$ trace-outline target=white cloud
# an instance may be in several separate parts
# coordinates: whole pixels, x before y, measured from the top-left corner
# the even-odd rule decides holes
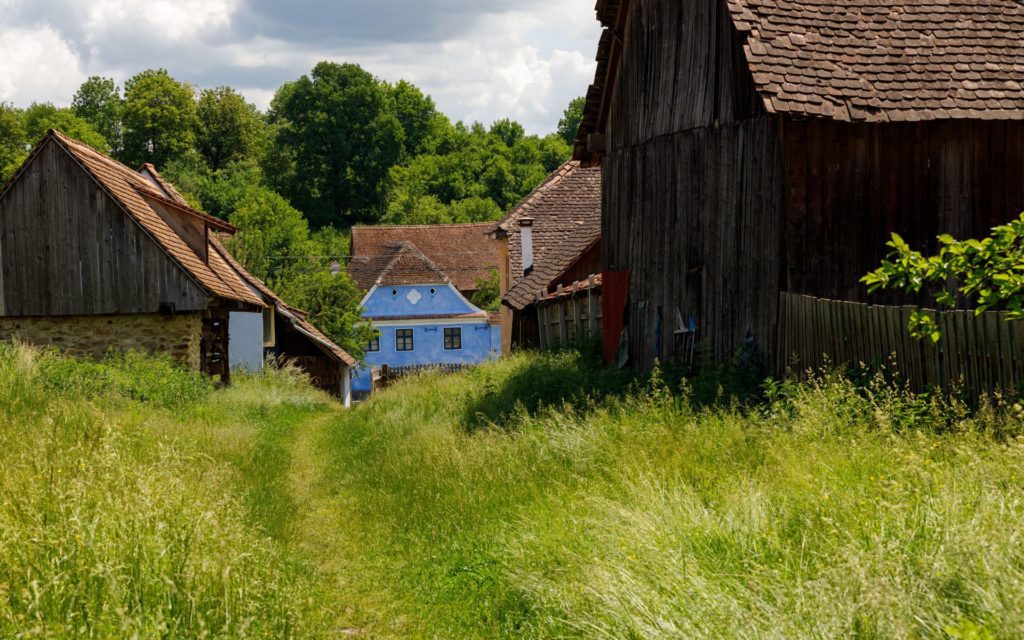
[[[69,87],[72,92],[86,77],[77,55],[52,27],[45,26],[33,29],[0,29],[0,100],[21,104],[50,101],[59,104],[65,104],[70,101]]]
[[[82,23],[89,45],[98,46],[103,37],[129,31],[142,32],[153,38],[178,42],[195,38],[230,25],[231,19],[240,6],[240,0],[153,0],[146,1],[131,0],[93,0],[85,5],[85,15]]]
[[[180,79],[202,86],[232,85],[263,109],[267,107],[277,86],[306,72],[319,60],[354,61],[388,81],[409,80],[433,96],[440,109],[454,119],[489,122],[505,117],[517,118],[533,133],[552,131],[569,100],[584,93],[593,76],[595,53],[599,32],[590,0],[508,0],[479,3],[468,0],[386,0],[390,8],[408,1],[407,19],[399,20],[364,7],[342,13],[357,24],[334,24],[321,16],[355,6],[355,0],[301,0],[292,11],[269,0],[19,0],[0,0],[0,7],[8,7],[0,33],[0,98],[23,104],[37,99],[67,104],[84,75],[106,75],[122,81],[144,68],[164,67]],[[358,31],[367,37],[349,37]]]

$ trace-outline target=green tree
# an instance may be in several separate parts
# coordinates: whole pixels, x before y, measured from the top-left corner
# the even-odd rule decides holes
[[[421,225],[426,224],[445,224],[453,222],[449,209],[435,197],[431,195],[419,195],[404,193],[389,202],[388,209],[381,222],[387,224]]]
[[[27,150],[25,141],[26,137],[20,113],[13,107],[5,103],[0,103],[0,185],[5,184],[12,176],[27,156]]]
[[[578,97],[570,102],[558,124],[557,134],[564,142],[570,146],[574,146],[579,127],[583,117],[586,104],[586,97]]]
[[[480,309],[491,312],[496,312],[500,310],[501,299],[499,273],[497,269],[491,268],[488,277],[477,282],[477,289],[472,296],[470,301]]]
[[[393,111],[402,128],[405,157],[412,157],[433,152],[439,142],[439,138],[450,124],[444,116],[439,113],[433,100],[414,85],[404,80],[389,87]]]
[[[914,294],[931,293],[940,307],[951,309],[956,307],[959,297],[965,298],[979,314],[996,309],[1006,309],[1010,320],[1024,319],[1024,213],[1018,219],[993,229],[991,235],[981,240],[958,241],[949,235],[939,236],[940,249],[936,255],[928,257],[913,249],[896,233],[887,245],[892,250],[880,267],[862,279],[871,292],[886,289],[894,289]],[[926,312],[917,312],[911,317],[910,328],[912,335],[938,342],[942,337],[934,318]]]
[[[122,160],[131,166],[138,166],[149,161],[160,168],[176,157],[186,153],[194,148],[197,121],[195,93],[192,87],[171,77],[165,69],[143,71],[126,82],[123,115],[123,148],[120,155]]]
[[[376,335],[376,331],[362,320],[360,305],[363,295],[344,270],[335,275],[330,272],[326,264],[303,268],[293,267],[294,272],[281,280],[273,283],[279,295],[290,305],[308,312],[308,318],[319,329],[355,358],[362,360],[369,340]]]
[[[280,125],[276,133],[276,152],[290,157],[289,170],[276,184],[294,205],[306,212],[315,228],[334,223],[346,224],[379,219],[384,209],[383,183],[389,171],[401,157],[404,141],[402,126],[390,107],[386,86],[357,65],[322,62],[315,67],[311,74],[281,88],[272,103],[271,119]]]
[[[122,127],[121,122],[123,103],[119,88],[113,79],[92,76],[81,85],[74,96],[71,107],[75,114],[90,124],[94,130],[104,137],[114,152],[119,151],[121,147]]]
[[[498,121],[493,124],[490,130],[491,133],[496,136],[508,147],[513,147],[525,137],[525,128],[519,123],[506,118]]]
[[[198,100],[197,109],[196,146],[209,168],[216,171],[224,168],[231,162],[255,156],[260,147],[260,138],[265,125],[257,109],[246,101],[243,96],[230,87],[220,87],[202,91]]]
[[[300,261],[311,253],[309,242],[309,226],[303,215],[279,195],[266,188],[253,188],[238,201],[229,221],[241,231],[230,241],[230,247],[234,254],[251,273],[266,281],[276,279],[279,274],[291,266],[290,260]]]
[[[76,115],[72,109],[60,109],[49,103],[33,103],[22,114],[25,138],[27,144],[33,144],[37,142],[51,129],[55,129],[70,137],[80,141],[101,152],[105,153],[109,151],[109,145],[105,138],[94,129],[88,122]]]
[[[494,201],[489,198],[475,196],[452,203],[450,207],[451,219],[458,223],[466,223],[492,221],[499,220],[503,215],[503,211]]]

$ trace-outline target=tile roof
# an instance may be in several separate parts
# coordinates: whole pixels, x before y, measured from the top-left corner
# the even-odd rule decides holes
[[[756,85],[769,112],[819,116],[848,121],[905,121],[970,118],[1012,120],[1024,119],[1024,50],[1019,41],[1024,28],[1024,5],[1018,0],[811,0],[727,0],[735,27],[746,36],[745,53]]]
[[[423,284],[439,284],[451,282],[449,278],[425,255],[412,242],[405,241],[388,245],[385,249],[389,258],[386,264],[377,276],[374,285],[381,286],[397,286]]]
[[[278,313],[298,331],[304,334],[329,356],[351,367],[358,364],[357,360],[345,351],[308,321],[306,312],[295,308],[288,305],[280,298],[260,279],[249,273],[227,250],[219,238],[211,233],[210,240],[211,248],[236,272],[238,276],[263,295],[268,303],[274,306]]]
[[[352,228],[350,274],[361,289],[369,290],[378,279],[394,257],[394,246],[403,242],[411,243],[463,293],[477,291],[477,282],[489,278],[491,269],[497,269],[500,257],[498,244],[487,237],[488,231],[493,227],[494,223],[473,223],[469,224],[390,226],[357,226]]]
[[[601,168],[582,168],[579,162],[570,161],[551,174],[545,182],[529,195],[494,228],[508,234],[509,255],[512,273],[523,273],[520,222],[523,218],[532,218],[534,265],[532,273],[515,281],[503,298],[503,302],[515,309],[523,309],[531,303],[539,290],[546,289],[601,238]]]
[[[1024,3],[1017,0],[718,0],[728,7],[734,27],[741,34],[748,67],[767,112],[848,121],[885,122],[955,119],[1024,120],[1024,48],[1019,45],[1024,26]],[[616,35],[631,0],[599,0],[598,16],[605,28],[598,47],[596,79],[587,92],[587,103],[575,147],[575,158],[592,162],[587,136],[601,131],[609,106],[608,90],[617,72],[621,39]]]
[[[238,276],[216,252],[208,252],[208,261],[204,261],[168,224],[147,202],[145,198],[153,198],[186,214],[198,217],[212,227],[225,230],[235,230],[230,225],[188,207],[182,201],[168,196],[142,175],[57,131],[51,130],[37,146],[41,147],[51,139],[65,149],[84,169],[164,250],[171,259],[175,262],[212,296],[260,307],[265,306],[260,297],[253,293]]]

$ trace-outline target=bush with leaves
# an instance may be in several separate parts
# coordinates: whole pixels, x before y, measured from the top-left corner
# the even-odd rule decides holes
[[[937,237],[941,247],[936,255],[928,257],[913,249],[896,233],[887,245],[892,250],[880,267],[862,279],[871,292],[887,289],[894,289],[915,294],[923,292],[931,293],[940,307],[948,309],[955,308],[961,295],[980,314],[992,310],[1005,310],[1010,321],[1024,319],[1024,213],[1019,218],[1005,225],[995,227],[988,238],[959,241],[947,234]],[[942,338],[935,318],[925,311],[913,313],[909,327],[912,335],[937,342]]]

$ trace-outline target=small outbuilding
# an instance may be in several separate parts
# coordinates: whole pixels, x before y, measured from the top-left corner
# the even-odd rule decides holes
[[[137,350],[167,355],[226,384],[230,379],[232,361],[252,364],[268,350],[285,356],[306,357],[306,353],[294,342],[282,344],[276,336],[295,332],[311,343],[309,350],[324,353],[340,366],[324,385],[342,397],[352,360],[308,323],[302,314],[289,308],[232,258],[217,236],[235,232],[233,226],[191,207],[151,164],[137,172],[56,131],[50,131],[0,193],[0,340],[16,337],[31,343],[53,346],[79,356],[101,357],[109,351]],[[231,346],[233,339],[245,354]]]

